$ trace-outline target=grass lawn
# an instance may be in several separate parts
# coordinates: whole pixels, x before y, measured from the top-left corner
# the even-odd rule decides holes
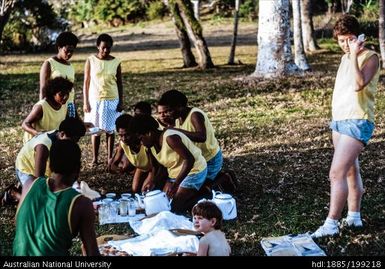
[[[342,55],[329,40],[321,40],[322,50],[309,56],[309,62],[314,71],[302,77],[293,77],[267,81],[246,79],[255,69],[257,47],[254,43],[245,41],[237,47],[236,57],[243,64],[234,66],[226,66],[229,49],[228,45],[209,43],[211,55],[217,67],[211,70],[180,69],[182,61],[175,37],[170,35],[170,45],[165,48],[147,45],[142,47],[140,38],[136,50],[130,50],[130,44],[117,43],[117,50],[111,54],[121,58],[124,84],[124,100],[127,112],[131,112],[131,106],[138,101],[145,100],[154,103],[164,91],[174,88],[187,94],[190,104],[201,108],[208,113],[214,126],[225,157],[225,167],[235,171],[241,184],[235,196],[237,200],[238,220],[224,223],[224,230],[232,248],[233,255],[243,255],[260,256],[265,254],[259,243],[262,237],[283,235],[313,231],[322,223],[328,212],[329,194],[328,172],[332,157],[331,133],[328,128],[331,112],[331,95],[339,60]],[[384,178],[385,160],[385,100],[384,71],[382,71],[376,101],[376,127],[374,136],[360,157],[362,175],[365,187],[362,215],[365,227],[361,230],[342,230],[339,237],[322,239],[316,241],[329,256],[383,255],[385,247],[385,182]],[[16,156],[22,145],[22,135],[21,122],[38,99],[38,80],[40,64],[52,54],[0,55],[0,191],[15,180],[14,165]],[[94,189],[120,193],[128,191],[131,182],[131,177],[107,174],[103,167],[91,168],[91,145],[89,137],[83,137],[80,142],[83,153],[83,165],[80,180],[84,180]],[[0,207],[0,255],[8,255],[12,253],[15,207]],[[76,69],[76,89],[78,109],[81,115],[83,68],[86,57],[95,50],[89,47],[81,47],[72,59]],[[99,226],[95,224],[97,235],[112,234],[133,234],[127,224]],[[74,255],[80,255],[79,239],[71,250]],[[100,160],[106,159],[105,145],[101,144]]]

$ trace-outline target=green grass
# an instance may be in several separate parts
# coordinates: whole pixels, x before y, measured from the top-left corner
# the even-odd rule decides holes
[[[303,77],[293,77],[267,81],[246,79],[255,69],[256,45],[242,45],[237,48],[237,57],[244,65],[226,66],[229,48],[218,46],[209,48],[217,68],[205,71],[180,69],[182,62],[179,49],[152,49],[112,53],[123,60],[122,65],[126,111],[131,112],[131,105],[141,100],[155,102],[164,91],[175,88],[186,93],[191,105],[197,106],[208,112],[223,150],[225,158],[225,167],[235,171],[241,184],[236,194],[238,210],[238,220],[225,223],[224,230],[229,241],[234,255],[265,255],[258,242],[264,237],[306,232],[315,230],[326,217],[329,198],[328,172],[333,154],[328,126],[332,90],[335,76],[341,54],[332,40],[321,40],[321,51],[308,56],[313,72]],[[319,245],[331,256],[372,255],[382,255],[385,248],[385,199],[384,192],[385,142],[385,88],[382,81],[378,87],[376,117],[377,127],[373,138],[360,157],[365,188],[362,214],[366,227],[360,231],[342,231],[340,237],[318,240]],[[14,172],[14,163],[17,153],[22,145],[22,132],[20,124],[38,98],[38,76],[40,65],[50,54],[35,54],[31,55],[9,55],[0,57],[0,151],[0,189],[15,181]],[[103,167],[92,169],[89,165],[91,158],[90,138],[85,136],[80,142],[83,153],[83,166],[80,180],[86,180],[93,189],[122,193],[128,190],[131,183],[130,176],[117,176],[106,173]],[[15,208],[3,206],[0,210],[0,255],[10,255],[14,232],[13,219]],[[78,108],[81,115],[82,99],[83,63],[92,50],[85,48],[76,53],[73,60],[76,70],[76,87]],[[127,225],[110,225],[100,226],[95,224],[97,235],[112,234],[133,234]],[[72,254],[80,254],[80,244],[77,238],[72,250]],[[105,146],[101,145],[101,160],[106,159]]]

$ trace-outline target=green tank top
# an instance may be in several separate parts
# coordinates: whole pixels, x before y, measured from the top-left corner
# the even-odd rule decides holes
[[[71,247],[73,238],[70,221],[72,207],[76,199],[81,195],[71,187],[60,191],[54,192],[51,191],[48,184],[48,178],[41,177],[35,180],[26,196],[16,213],[16,233],[13,245],[13,256],[60,256],[69,255],[69,248]]]

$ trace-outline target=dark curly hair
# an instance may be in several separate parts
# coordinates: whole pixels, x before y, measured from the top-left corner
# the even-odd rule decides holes
[[[188,102],[186,95],[181,92],[177,90],[169,90],[162,94],[162,95],[158,103],[158,105],[169,106],[173,108],[178,107],[186,107]]]
[[[159,124],[158,123],[152,116],[148,115],[138,115],[134,116],[129,125],[129,129],[131,133],[138,134],[145,134],[151,131],[155,131],[159,128]]]
[[[353,34],[357,36],[359,35],[360,31],[360,26],[358,21],[357,18],[352,15],[347,14],[343,14],[337,21],[333,29],[333,36],[336,40],[338,35],[346,35]]]
[[[47,98],[52,98],[56,93],[61,92],[69,94],[69,93],[72,89],[74,85],[72,82],[65,78],[61,77],[56,77],[56,78],[48,80],[48,81],[45,87],[45,90]]]
[[[106,43],[108,43],[112,46],[113,44],[113,40],[111,36],[107,34],[104,33],[104,34],[99,35],[96,42],[96,43],[98,47],[102,41]]]
[[[127,114],[122,114],[117,118],[115,122],[117,132],[120,129],[125,129],[125,130],[129,129],[130,122],[132,121],[133,117],[131,115]]]
[[[72,174],[72,173],[76,173],[80,171],[81,163],[81,151],[77,143],[73,142],[74,141],[67,139],[62,140],[58,140],[53,143],[50,150],[50,168],[53,172],[68,176]]]
[[[214,203],[210,201],[204,201],[196,204],[192,209],[192,216],[197,215],[209,220],[213,218],[217,219],[216,220],[214,227],[217,230],[221,229],[223,220],[223,216],[221,211],[218,206]]]
[[[59,127],[59,131],[63,131],[67,136],[71,138],[78,137],[82,137],[85,135],[86,129],[83,121],[78,118],[68,117],[66,119],[61,122]]]
[[[79,40],[76,35],[71,32],[66,31],[68,32],[63,32],[59,34],[56,40],[56,46],[57,48],[61,48],[65,46],[70,45],[74,46],[76,49],[77,43],[78,45]]]

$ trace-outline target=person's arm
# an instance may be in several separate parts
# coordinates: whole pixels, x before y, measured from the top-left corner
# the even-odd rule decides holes
[[[43,110],[41,105],[35,105],[32,109],[32,110],[29,114],[24,120],[22,124],[22,128],[27,132],[33,135],[34,136],[38,134],[39,132],[32,126],[33,124],[34,123],[40,120],[43,116]]]
[[[35,148],[35,163],[34,176],[37,177],[45,176],[46,167],[47,165],[47,161],[49,157],[49,152],[48,148],[44,145],[42,144],[38,144]]]
[[[41,100],[46,97],[45,87],[51,75],[51,70],[50,63],[47,61],[45,61],[41,67],[40,72],[39,78],[40,82],[39,99],[40,100]]]
[[[195,129],[195,132],[190,132],[182,129],[176,128],[172,128],[180,131],[190,138],[190,140],[194,142],[198,142],[202,143],[206,141],[207,137],[205,122],[204,116],[199,112],[193,112],[191,116],[191,122]]]
[[[208,256],[208,251],[209,245],[206,243],[201,241],[204,241],[201,239],[199,243],[198,252],[197,251],[197,256]]]
[[[354,77],[356,82],[356,91],[360,91],[372,80],[378,69],[379,65],[379,60],[377,55],[371,56],[364,65],[360,71],[358,61],[358,56],[360,52],[364,49],[364,43],[357,40],[348,41],[351,57],[351,62],[353,66]]]
[[[84,77],[83,92],[83,110],[85,113],[89,113],[91,110],[91,108],[89,102],[89,95],[90,77],[90,62],[88,58],[85,65],[84,73]]]
[[[22,187],[22,191],[18,204],[18,206],[19,208],[25,198],[26,195],[29,191],[32,186],[32,184],[36,178],[32,176],[29,176],[29,177],[23,185]]]
[[[173,197],[179,187],[180,184],[187,176],[193,167],[195,161],[194,157],[189,150],[182,142],[181,138],[179,136],[175,135],[171,135],[166,138],[166,142],[170,147],[172,149],[183,159],[183,162],[182,167],[178,175],[175,179],[175,181],[167,190],[167,195],[171,198]]]
[[[121,68],[121,64],[119,64],[116,75],[118,91],[119,98],[119,102],[117,107],[117,111],[120,112],[123,110],[123,88],[122,79]]]
[[[110,160],[107,167],[108,172],[116,172],[119,170],[118,167],[118,166],[122,159],[124,154],[124,151],[120,144],[121,143],[119,143],[115,150],[115,152],[113,156]]]
[[[72,214],[71,221],[72,229],[76,234],[78,230],[82,243],[82,252],[83,256],[100,256],[96,240],[95,225],[95,214],[91,200],[83,196],[77,198],[74,204]]]

